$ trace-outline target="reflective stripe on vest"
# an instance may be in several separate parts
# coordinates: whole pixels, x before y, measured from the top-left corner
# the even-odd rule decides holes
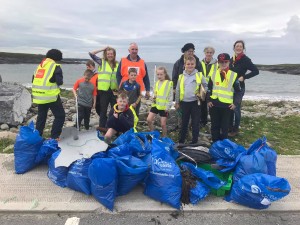
[[[184,83],[184,76],[182,73],[180,76],[179,74],[179,78],[178,81],[180,85],[180,101],[183,101],[184,97],[185,88],[183,87],[185,86]],[[196,87],[195,94],[196,95],[199,89],[200,84],[201,86],[202,76],[202,72],[198,72],[195,74],[196,80],[196,85],[197,83]]]
[[[103,63],[101,67],[99,65],[98,70],[98,81],[97,79],[98,85],[98,90],[101,90],[106,91],[110,89],[113,90],[117,90],[118,88],[116,76],[117,66],[118,68],[118,62],[115,67],[113,71],[110,65],[107,61],[103,60]]]
[[[44,104],[54,102],[56,101],[58,96],[60,92],[60,90],[57,84],[55,83],[51,83],[50,80],[54,73],[55,69],[58,64],[57,64],[52,60],[47,58],[47,59],[42,62],[37,68],[36,72],[35,72],[33,81],[32,86],[32,95],[33,103],[40,104]]]
[[[221,79],[220,70],[217,70],[217,73],[214,73],[211,78],[211,79],[213,83],[213,88],[211,98],[214,99],[219,99],[219,101],[224,103],[231,104],[233,103],[233,98],[234,92],[233,85],[235,80],[238,74],[230,70],[227,72],[226,77],[230,76],[229,77],[229,79],[225,79],[222,81]]]
[[[134,128],[133,126],[134,132],[137,132],[136,127],[138,123],[139,119],[137,115],[135,110],[131,104],[130,107],[129,107],[133,114],[134,118]]]
[[[205,62],[201,61],[202,68],[203,70],[203,74],[205,77],[207,84],[209,81],[209,79],[212,75],[218,68],[218,64],[216,63],[212,64],[211,68],[208,74],[207,73],[206,68],[207,70]]]
[[[165,80],[162,84],[160,88],[159,89],[159,85],[160,81],[157,81],[155,87],[155,96],[156,96],[155,100],[155,104],[152,105],[152,107],[156,107],[159,110],[166,110],[169,100],[168,98],[172,85],[173,82],[168,80]]]

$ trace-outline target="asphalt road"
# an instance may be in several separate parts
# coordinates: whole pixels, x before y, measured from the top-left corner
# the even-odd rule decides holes
[[[236,225],[242,224],[243,225],[261,225],[259,224],[268,225],[299,225],[300,217],[300,213],[265,213],[261,211],[252,213],[234,213],[230,212],[216,213],[181,213],[179,214],[175,212],[170,214],[168,213],[150,213],[152,214],[146,213],[107,214],[96,213],[82,214],[15,214],[10,213],[6,214],[0,214],[0,224],[3,225],[76,225],[113,225],[117,224],[128,225],[165,225],[169,224],[171,225],[175,224],[202,225],[206,224],[209,225],[221,225],[225,224]]]

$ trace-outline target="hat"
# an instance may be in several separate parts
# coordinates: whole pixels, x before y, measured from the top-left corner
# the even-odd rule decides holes
[[[195,50],[195,48],[194,44],[190,43],[185,44],[182,48],[181,51],[183,53],[188,50],[191,49]]]
[[[226,53],[222,53],[220,54],[219,54],[217,58],[219,62],[225,61],[229,61],[230,59],[230,55]]]

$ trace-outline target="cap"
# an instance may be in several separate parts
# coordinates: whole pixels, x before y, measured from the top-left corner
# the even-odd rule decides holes
[[[230,55],[226,53],[222,53],[220,54],[219,54],[217,58],[219,62],[224,61],[229,61],[230,59]]]
[[[186,44],[182,47],[181,52],[183,53],[188,50],[191,49],[195,50],[195,47],[193,43],[188,43]]]

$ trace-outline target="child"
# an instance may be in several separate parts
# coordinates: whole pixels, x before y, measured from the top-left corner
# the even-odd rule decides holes
[[[228,138],[228,130],[230,123],[230,118],[231,112],[235,109],[236,105],[240,104],[243,96],[237,74],[229,69],[230,57],[228,53],[223,53],[218,55],[218,59],[219,69],[210,77],[208,85],[207,103],[210,109],[211,123],[211,127],[212,141],[214,142]]]
[[[180,105],[182,112],[182,125],[180,133],[179,143],[184,143],[185,141],[186,135],[188,131],[188,126],[190,117],[191,117],[192,133],[192,140],[191,144],[194,144],[198,142],[201,106],[198,104],[199,100],[198,96],[201,84],[202,84],[206,91],[207,85],[205,78],[202,74],[202,72],[198,72],[195,68],[196,64],[196,60],[193,56],[189,56],[185,61],[184,65],[185,69],[182,74],[180,74],[176,88],[175,103],[175,108],[178,109]]]
[[[128,96],[129,100],[129,105],[131,105],[135,110],[137,116],[139,115],[139,111],[141,103],[141,99],[142,95],[141,94],[141,90],[140,85],[136,82],[137,72],[136,68],[129,68],[128,73],[129,74],[128,77],[129,78],[127,81],[123,82],[120,88],[121,91],[125,91]]]
[[[128,103],[128,96],[123,92],[122,92],[118,95],[117,100],[117,104],[115,104],[109,113],[108,120],[106,125],[108,129],[106,133],[104,138],[107,143],[110,143],[111,141],[112,136],[120,132],[124,133],[134,126],[134,117],[133,113],[130,109]]]
[[[149,114],[147,118],[148,125],[150,130],[154,130],[154,126],[153,125],[156,114],[159,114],[161,118],[162,135],[163,137],[167,136],[167,128],[166,123],[168,115],[168,112],[172,104],[173,96],[173,82],[171,81],[170,80],[169,76],[165,67],[158,67],[156,71],[158,81],[156,82],[154,90],[154,99],[153,97],[154,102],[150,110]]]
[[[80,129],[81,123],[83,119],[84,121],[84,125],[86,130],[89,130],[89,126],[91,110],[93,108],[95,108],[96,101],[97,91],[95,84],[91,82],[91,78],[93,77],[94,73],[90,70],[85,70],[83,78],[78,79],[75,83],[73,89],[73,93],[75,97],[77,99],[78,121],[77,127]]]

